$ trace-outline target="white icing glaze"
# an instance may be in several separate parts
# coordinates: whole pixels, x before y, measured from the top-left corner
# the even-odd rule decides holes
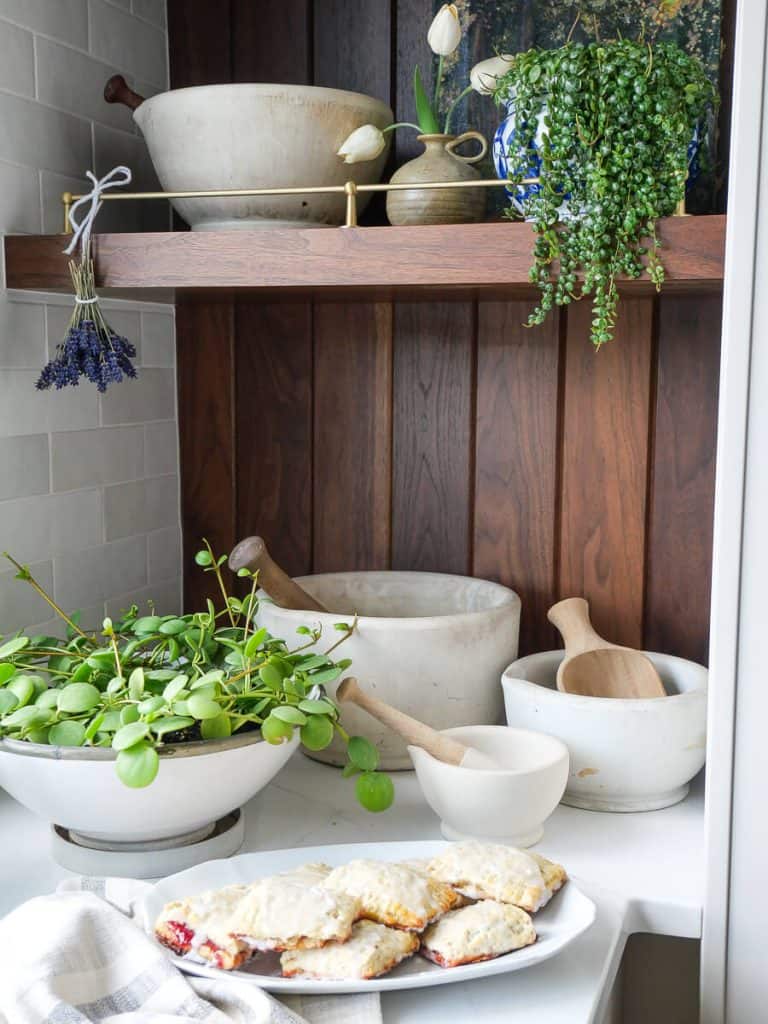
[[[517,906],[486,900],[448,913],[423,933],[422,942],[425,949],[439,954],[441,958],[449,963],[466,962],[489,957],[495,957],[530,944],[535,941],[536,935],[530,916]]]
[[[398,930],[364,919],[354,925],[350,939],[344,943],[331,943],[319,949],[290,951],[282,954],[281,963],[284,973],[289,974],[298,972],[320,978],[339,980],[373,977],[389,969],[418,949],[419,939],[411,933]]]
[[[326,888],[347,893],[359,900],[363,913],[386,921],[400,923],[405,913],[419,919],[424,925],[453,905],[452,894],[434,880],[402,864],[362,860],[354,860],[348,864],[337,868],[329,875],[324,884]]]
[[[512,897],[516,892],[525,892],[532,905],[531,909],[537,909],[547,901],[551,894],[547,889],[538,862],[527,852],[515,848],[471,840],[452,844],[430,862],[429,871],[432,876],[454,886],[472,898],[489,898],[507,902],[516,902]]]
[[[181,901],[170,903],[165,906],[158,919],[158,924],[167,921],[176,921],[189,927],[194,933],[192,940],[192,951],[195,951],[208,940],[223,948],[236,950],[238,945],[231,937],[230,919],[233,911],[248,891],[248,885],[233,885],[217,890],[207,891]]]
[[[319,944],[326,941],[347,938],[358,913],[358,903],[348,895],[275,875],[254,883],[233,909],[229,922],[230,931],[245,940],[249,945],[259,949],[272,948],[276,945],[290,945],[300,939]]]

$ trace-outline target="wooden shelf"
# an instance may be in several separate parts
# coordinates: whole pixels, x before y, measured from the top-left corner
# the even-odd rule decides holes
[[[511,222],[442,226],[305,229],[270,228],[227,232],[107,234],[94,237],[98,286],[105,290],[151,292],[147,297],[158,298],[158,290],[238,290],[337,295],[351,295],[448,289],[530,291],[528,278],[534,235],[529,224]],[[669,218],[659,223],[668,288],[711,287],[722,282],[725,228],[725,216]],[[45,236],[9,236],[5,238],[6,283],[8,288],[44,291],[71,291],[66,257],[62,252],[64,235]],[[626,282],[626,290],[650,290],[650,281]]]

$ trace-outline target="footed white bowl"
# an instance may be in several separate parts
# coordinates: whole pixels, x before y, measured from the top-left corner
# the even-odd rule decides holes
[[[585,809],[628,812],[652,810],[676,804],[688,794],[690,780],[702,769],[705,760],[708,671],[701,665],[670,655],[645,652],[658,670],[669,696],[650,699],[600,698],[563,693],[556,689],[556,672],[565,652],[551,651],[528,656],[510,665],[501,677],[508,725],[520,728],[537,727],[563,740],[571,754],[570,773],[563,803]]]
[[[322,652],[339,636],[332,624],[343,620],[351,623],[354,612],[359,616],[356,630],[332,655],[353,660],[349,671],[375,696],[438,729],[499,722],[502,714],[502,695],[497,682],[504,667],[517,652],[521,600],[512,590],[493,582],[461,576],[421,572],[380,571],[319,574],[297,578],[301,586],[333,612],[323,613],[288,610],[262,599],[257,620],[273,634],[285,638],[294,637],[297,626],[319,624],[324,628],[320,642],[310,650]],[[347,732],[366,736],[378,747],[383,768],[391,770],[412,768],[404,740],[356,707],[346,704],[341,713]],[[329,747],[310,756],[327,763],[346,764],[346,746],[335,739]],[[335,697],[336,683],[326,686],[330,697]]]
[[[369,122],[382,129],[393,122],[392,110],[382,101],[359,93],[312,86],[244,83],[210,85],[171,90],[147,99],[134,111],[134,119],[144,136],[157,175],[164,189],[172,191],[297,187],[376,183],[381,177],[391,134],[383,152],[374,160],[347,165],[336,153],[351,131]],[[344,223],[345,195],[309,193],[285,196],[174,199],[173,206],[193,230],[225,230],[271,226],[319,227]],[[358,212],[362,211],[370,195],[358,196]]]
[[[219,819],[238,808],[268,784],[293,754],[298,744],[298,736],[283,745],[267,744],[256,731],[224,740],[203,741],[161,748],[159,773],[150,786],[138,789],[127,788],[115,774],[115,751],[102,748],[49,746],[5,739],[0,742],[0,785],[14,798],[47,821],[77,834],[84,846],[119,848],[127,844],[199,841]]]
[[[408,747],[424,797],[441,820],[441,831],[446,839],[457,840],[470,838],[522,847],[534,845],[543,835],[544,823],[558,805],[568,780],[569,751],[560,740],[539,732],[502,726],[475,726],[441,730],[446,734],[492,757],[503,766],[498,770],[476,770],[447,764],[436,759],[419,747]]]

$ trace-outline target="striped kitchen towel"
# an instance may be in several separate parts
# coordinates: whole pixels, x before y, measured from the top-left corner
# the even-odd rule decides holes
[[[131,919],[147,888],[147,883],[124,879],[75,878],[62,884],[56,894],[30,899],[0,921],[0,1024],[187,1024],[326,1024],[381,1024],[380,1001],[376,993],[347,996],[293,997],[282,1002],[253,985],[225,976],[215,980],[188,977],[177,970],[160,947]]]

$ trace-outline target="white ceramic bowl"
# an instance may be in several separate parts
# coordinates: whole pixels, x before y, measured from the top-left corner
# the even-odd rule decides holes
[[[383,102],[359,93],[301,85],[221,84],[172,90],[143,101],[133,116],[145,139],[158,177],[165,190],[204,190],[342,185],[352,179],[358,184],[378,182],[386,159],[387,148],[374,160],[347,165],[336,153],[351,131],[369,122],[381,128],[393,122],[392,110]],[[173,206],[194,230],[219,230],[281,225],[311,227],[343,224],[345,208],[345,195],[308,194],[288,196],[172,200]],[[369,196],[359,195],[358,212],[362,211]]]
[[[329,614],[284,610],[267,601],[261,602],[257,620],[273,634],[291,641],[298,626],[319,622],[324,627],[320,643],[314,649],[324,651],[340,634],[333,629],[334,622],[351,620],[354,612],[359,614],[357,630],[336,651],[333,657],[353,659],[349,672],[376,696],[436,728],[500,722],[503,700],[497,683],[510,654],[517,656],[520,604],[519,596],[500,584],[467,577],[431,573],[382,571],[323,574],[298,578],[300,585],[334,612]],[[356,707],[345,704],[342,714],[348,732],[366,735],[380,750],[382,767],[391,770],[412,768],[403,740]],[[331,747],[311,755],[324,762],[339,765],[346,763],[345,746],[335,740]],[[336,684],[326,687],[333,698]]]
[[[658,670],[670,696],[652,699],[620,699],[598,698],[560,693],[556,688],[556,673],[564,652],[551,650],[524,658],[509,666],[501,677],[508,725],[523,728],[537,727],[559,738],[567,745],[571,755],[570,775],[563,802],[572,806],[605,811],[644,811],[669,806],[682,800],[688,794],[688,783],[699,771],[705,762],[707,699],[707,670],[698,664],[670,655],[645,652]]]
[[[126,787],[115,774],[115,751],[102,748],[63,748],[9,740],[0,741],[0,785],[14,798],[47,821],[73,831],[98,844],[130,844],[177,838],[199,831],[239,807],[264,787],[285,764],[298,746],[298,737],[283,745],[268,744],[255,732],[219,741],[204,741],[162,748],[158,775],[150,786],[136,790]]]
[[[523,847],[534,845],[542,836],[545,822],[560,802],[568,777],[569,752],[560,740],[540,732],[497,726],[475,726],[442,730],[448,735],[492,757],[503,767],[498,770],[476,770],[445,764],[418,747],[408,746],[425,799],[440,818],[442,835],[451,840],[471,838]]]

